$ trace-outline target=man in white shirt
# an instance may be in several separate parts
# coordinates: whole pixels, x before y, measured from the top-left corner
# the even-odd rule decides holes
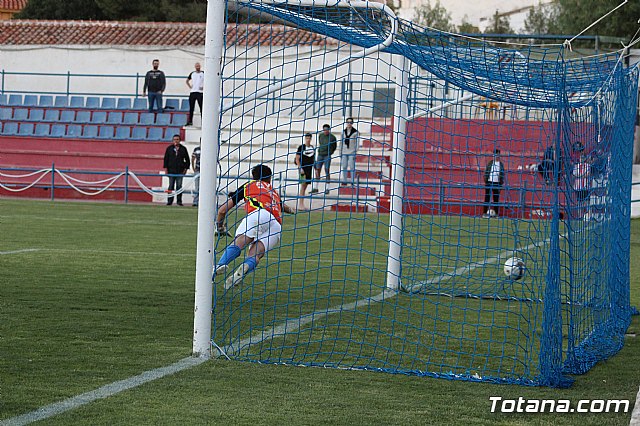
[[[186,124],[188,126],[192,125],[193,117],[196,101],[197,102],[202,116],[203,91],[204,81],[204,73],[201,69],[201,64],[197,62],[194,66],[196,70],[191,72],[187,78],[186,83],[190,89],[189,102],[189,111],[188,120]]]
[[[504,183],[504,165],[500,160],[500,150],[495,148],[493,159],[489,161],[485,169],[484,175],[485,191],[485,200],[484,217],[491,217],[490,210],[492,210],[490,200],[493,199],[493,203],[496,207],[493,211],[497,217],[498,213],[498,206],[501,188]]]

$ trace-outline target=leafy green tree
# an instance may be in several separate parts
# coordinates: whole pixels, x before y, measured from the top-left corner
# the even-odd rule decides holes
[[[461,23],[458,27],[458,32],[464,34],[477,34],[481,33],[481,32],[480,28],[472,24],[468,21],[468,16],[467,18],[466,14]]]
[[[510,25],[509,18],[500,14],[497,9],[492,17],[490,22],[484,32],[487,34],[513,34],[514,32]]]
[[[455,28],[451,21],[452,20],[451,13],[441,5],[439,0],[436,0],[436,4],[432,6],[430,1],[414,8],[414,20],[416,23],[443,31],[454,32]]]
[[[17,17],[23,19],[47,19],[76,20],[80,19],[136,21],[205,22],[207,0],[67,0],[63,1],[57,0],[30,0],[27,5]]]
[[[558,17],[560,10],[559,4],[555,1],[547,4],[538,3],[538,5],[530,8],[524,24],[524,31],[528,34],[556,34],[560,33],[558,23]]]
[[[559,27],[563,33],[570,34],[577,34],[621,3],[621,0],[557,0],[560,7],[558,19]],[[628,41],[635,33],[638,28],[638,19],[640,16],[640,1],[635,0],[627,3],[622,7],[589,30],[586,34],[625,37]]]
[[[85,20],[98,20],[107,19],[107,17],[102,11],[95,0],[68,0],[64,1],[54,0],[29,0],[24,9],[15,17],[22,19],[39,19],[62,20],[84,19]]]

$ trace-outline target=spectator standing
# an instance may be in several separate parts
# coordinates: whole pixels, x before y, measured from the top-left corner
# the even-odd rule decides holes
[[[573,183],[573,188],[576,198],[577,206],[574,218],[578,218],[581,214],[590,196],[591,180],[591,166],[587,161],[585,155],[581,154],[577,163],[573,167],[572,173]]]
[[[201,69],[201,64],[197,61],[194,66],[196,70],[191,72],[187,78],[186,83],[190,89],[189,102],[189,111],[188,120],[186,124],[187,126],[191,126],[193,122],[193,117],[196,101],[198,104],[201,116],[202,114],[203,95],[204,79],[204,73]]]
[[[163,102],[162,95],[166,88],[166,78],[164,72],[158,69],[159,67],[159,59],[154,59],[152,62],[153,69],[148,71],[146,74],[143,89],[143,96],[148,95],[148,111],[153,113],[153,106],[156,102],[158,114],[163,112]]]
[[[181,144],[181,140],[179,135],[174,135],[172,139],[172,144],[167,147],[164,157],[164,164],[165,174],[169,175],[169,191],[180,191],[182,187],[183,175],[186,174],[190,167],[189,155],[185,146]],[[182,207],[182,193],[177,194],[177,204]],[[173,196],[169,196],[167,200],[167,205],[173,205]]]
[[[318,138],[318,146],[315,166],[316,176],[316,180],[319,181],[322,167],[324,167],[325,171],[327,184],[325,193],[329,193],[329,188],[331,157],[337,147],[337,139],[331,132],[331,128],[329,124],[324,124],[323,129]],[[310,192],[318,192],[317,187]]]
[[[197,207],[199,203],[199,185],[200,177],[199,175],[200,171],[200,167],[201,147],[199,146],[193,150],[191,158],[191,162],[195,175],[194,180],[195,192],[193,198],[193,207]]]
[[[483,217],[491,217],[491,204],[490,200],[493,199],[493,204],[495,204],[495,210],[494,210],[496,217],[498,214],[498,206],[501,189],[504,183],[505,172],[504,169],[504,165],[500,160],[500,150],[495,148],[493,158],[486,165],[484,173],[485,193],[485,197],[484,201],[485,205],[484,213]]]
[[[300,183],[299,198],[297,204],[297,210],[307,210],[303,198],[305,195],[306,190],[308,186],[312,181],[312,172],[315,161],[315,147],[311,145],[312,135],[308,133],[304,135],[304,143],[298,147],[294,160],[300,175]]]
[[[355,177],[355,164],[359,141],[359,134],[357,129],[353,127],[354,120],[350,117],[346,119],[346,126],[342,133],[341,164],[343,176],[342,177],[342,185],[346,185],[348,183],[353,184]]]

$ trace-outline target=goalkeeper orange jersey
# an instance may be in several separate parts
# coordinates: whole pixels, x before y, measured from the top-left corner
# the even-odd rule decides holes
[[[280,223],[282,223],[282,213],[281,200],[279,194],[274,190],[270,184],[262,181],[251,181],[244,186],[245,210],[249,213],[262,208],[270,212],[276,219]]]

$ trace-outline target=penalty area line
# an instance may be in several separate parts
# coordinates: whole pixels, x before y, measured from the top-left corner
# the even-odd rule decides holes
[[[41,251],[43,249],[34,248],[30,248],[32,249],[23,249],[7,251],[0,251],[0,255],[9,255],[25,253]]]
[[[208,358],[202,357],[187,357],[173,364],[147,371],[135,376],[108,384],[99,388],[67,399],[62,401],[45,406],[28,413],[4,420],[0,421],[0,426],[19,426],[46,419],[55,416],[98,400],[107,398],[117,394],[144,384],[176,373],[199,365],[208,360]]]

